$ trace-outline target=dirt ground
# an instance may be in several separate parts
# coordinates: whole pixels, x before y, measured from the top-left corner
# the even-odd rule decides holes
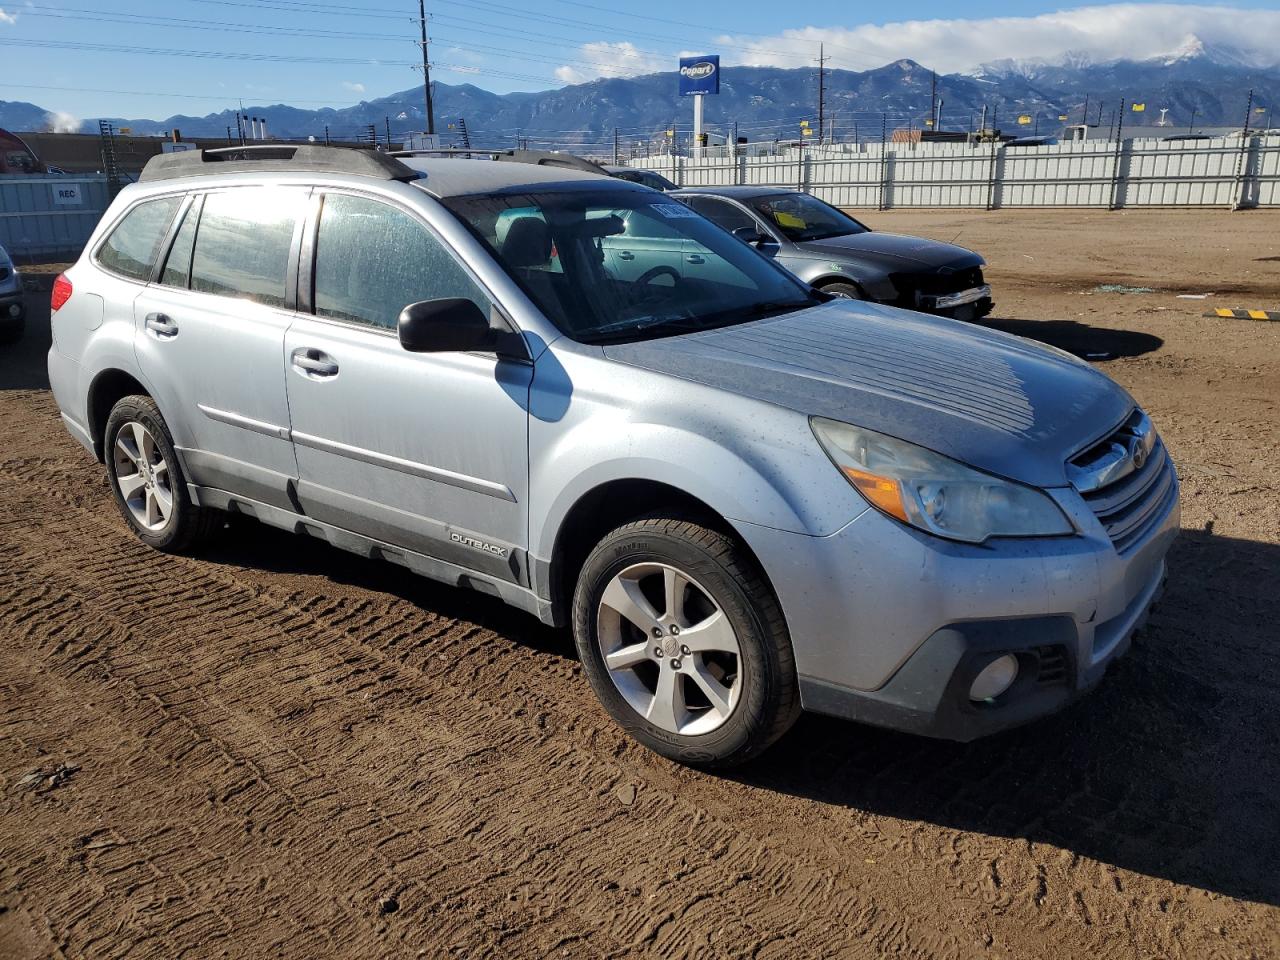
[[[102,472],[63,430],[46,386],[47,313],[37,308],[27,340],[0,352],[0,957],[563,957],[1266,958],[1280,954],[1280,324],[1202,318],[1211,305],[1280,309],[1280,213],[1048,212],[866,214],[873,226],[955,240],[986,253],[999,307],[991,324],[1091,356],[1152,412],[1181,470],[1185,532],[1173,552],[1169,590],[1146,631],[1097,692],[1060,716],[968,746],[939,743],[808,715],[766,756],[731,776],[702,775],[656,758],[624,738],[595,704],[566,636],[482,598],[248,524],[196,559],[150,553],[129,536],[109,499]],[[1102,282],[1155,288],[1153,293],[1097,293]]]

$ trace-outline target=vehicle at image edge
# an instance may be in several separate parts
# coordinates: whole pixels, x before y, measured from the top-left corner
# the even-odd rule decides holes
[[[645,186],[664,192],[678,189],[676,184],[662,175],[647,169],[622,166],[605,165],[602,168],[609,176]]]
[[[25,308],[22,276],[13,260],[4,247],[0,245],[0,343],[17,339],[22,335],[25,321]]]
[[[672,195],[770,257],[804,281],[838,296],[872,301],[972,321],[988,315],[994,307],[990,289],[983,276],[984,259],[976,253],[948,243],[875,231],[834,207],[808,194],[783,188],[754,186],[681,188]]]
[[[1178,478],[1152,423],[1122,388],[1077,359],[1004,333],[816,292],[684,205],[646,188],[575,171],[478,160],[397,160],[370,152],[299,146],[159,156],[111,205],[81,258],[54,286],[50,380],[66,426],[106,466],[115,502],[136,536],[161,551],[191,550],[231,511],[495,597],[573,632],[585,673],[608,712],[645,746],[686,763],[724,767],[757,754],[786,730],[802,708],[929,735],[965,741],[1055,711],[1099,681],[1163,588],[1166,552],[1179,526]]]

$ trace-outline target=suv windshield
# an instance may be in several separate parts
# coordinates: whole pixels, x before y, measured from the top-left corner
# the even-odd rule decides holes
[[[570,337],[583,342],[600,343],[668,335],[745,322],[814,305],[821,298],[740,241],[673,199],[620,186],[614,187],[450,197],[442,202],[480,237],[498,261],[556,326]]]
[[[759,196],[748,201],[749,205],[770,222],[791,241],[798,242],[828,239],[834,237],[868,232],[868,228],[830,205],[810,195],[799,193]]]

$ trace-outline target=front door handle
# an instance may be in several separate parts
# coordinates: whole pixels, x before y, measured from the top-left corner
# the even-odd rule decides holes
[[[705,263],[704,257],[698,254],[691,254],[686,257],[687,262],[693,264],[701,264]]]
[[[291,356],[292,364],[305,376],[312,378],[330,378],[336,376],[339,371],[339,367],[336,361],[323,352],[315,348],[299,348],[294,350]]]
[[[158,312],[153,312],[145,315],[145,327],[159,339],[169,339],[176,336],[179,331],[178,325],[168,315]]]
[[[634,260],[635,258],[634,254],[627,250],[622,250],[617,253],[617,258],[626,261]]]

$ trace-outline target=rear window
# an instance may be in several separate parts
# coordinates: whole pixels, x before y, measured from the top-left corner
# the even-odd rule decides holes
[[[181,197],[166,197],[141,203],[131,209],[111,233],[98,252],[97,262],[107,270],[131,279],[145,281],[150,278],[155,261],[171,221],[180,204]]]
[[[302,213],[304,194],[299,190],[253,188],[210,194],[205,199],[199,221],[190,270],[191,290],[246,299],[273,306],[284,306],[289,257],[295,226]]]

